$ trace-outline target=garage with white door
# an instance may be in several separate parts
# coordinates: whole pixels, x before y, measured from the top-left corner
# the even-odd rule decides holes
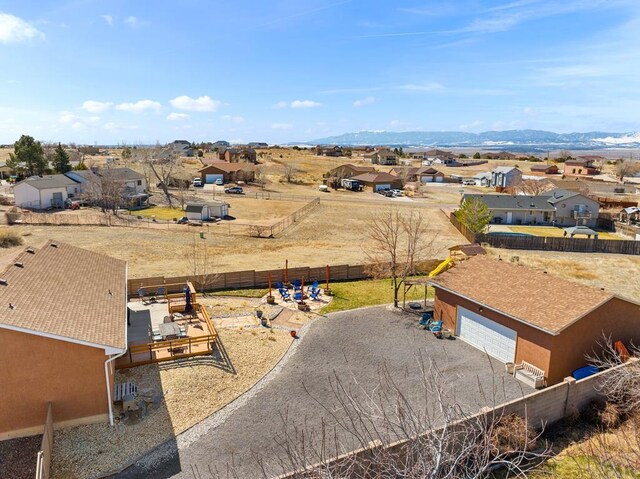
[[[223,182],[224,176],[223,174],[213,174],[207,173],[205,176],[205,182],[208,184],[212,184],[214,183],[219,184]]]
[[[503,362],[514,362],[515,358],[517,335],[516,331],[489,319],[479,314],[459,306],[457,309],[456,335],[461,339],[484,351],[491,356]]]

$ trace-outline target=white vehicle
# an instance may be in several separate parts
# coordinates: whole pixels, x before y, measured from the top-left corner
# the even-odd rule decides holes
[[[390,191],[393,195],[394,196],[398,197],[403,196],[403,191],[396,189],[394,189]]]
[[[475,180],[471,179],[466,179],[463,181],[463,185],[470,186],[475,186]]]
[[[198,187],[202,186],[201,178],[199,177],[197,177],[193,179],[193,185],[194,187]]]
[[[218,185],[223,185],[223,180],[222,178],[218,178],[215,180],[215,184]]]

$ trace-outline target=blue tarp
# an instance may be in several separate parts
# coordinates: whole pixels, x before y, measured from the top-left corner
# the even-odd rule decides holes
[[[577,380],[583,379],[599,372],[598,367],[592,365],[588,365],[575,370],[571,376]]]

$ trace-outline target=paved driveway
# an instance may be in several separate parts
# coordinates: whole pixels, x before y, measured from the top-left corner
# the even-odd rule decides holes
[[[411,397],[421,393],[419,355],[423,357],[423,364],[433,358],[459,403],[474,411],[487,404],[482,398],[488,396],[500,403],[505,400],[514,399],[532,391],[504,372],[504,366],[460,340],[439,340],[417,327],[416,315],[392,313],[385,307],[374,307],[354,311],[335,313],[315,321],[303,335],[296,347],[256,393],[231,412],[224,412],[214,420],[207,420],[173,443],[165,445],[118,476],[122,478],[146,477],[163,478],[171,477],[197,479],[211,477],[208,469],[222,471],[232,459],[236,465],[238,477],[259,477],[253,452],[259,452],[273,458],[273,438],[283,430],[282,416],[289,417],[290,424],[303,425],[307,429],[319,426],[322,417],[327,416],[314,400],[330,405],[336,403],[329,379],[335,373],[347,383],[356,380],[365,391],[372,391],[379,382],[379,367],[384,364],[400,389]]]

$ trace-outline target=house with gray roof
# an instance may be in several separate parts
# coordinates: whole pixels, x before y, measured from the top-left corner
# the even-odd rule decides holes
[[[506,188],[515,186],[522,181],[522,173],[518,168],[512,167],[501,166],[494,169],[491,173],[490,187],[499,188]]]
[[[600,204],[596,201],[578,192],[560,189],[555,189],[542,193],[540,196],[546,197],[548,202],[555,208],[555,222],[560,225],[584,226],[595,227],[597,223],[597,219],[599,214]]]
[[[40,210],[45,210],[55,208],[64,208],[67,198],[80,194],[80,184],[72,179],[62,174],[51,175],[33,176],[21,181],[14,186],[14,193],[15,205],[19,207]]]

